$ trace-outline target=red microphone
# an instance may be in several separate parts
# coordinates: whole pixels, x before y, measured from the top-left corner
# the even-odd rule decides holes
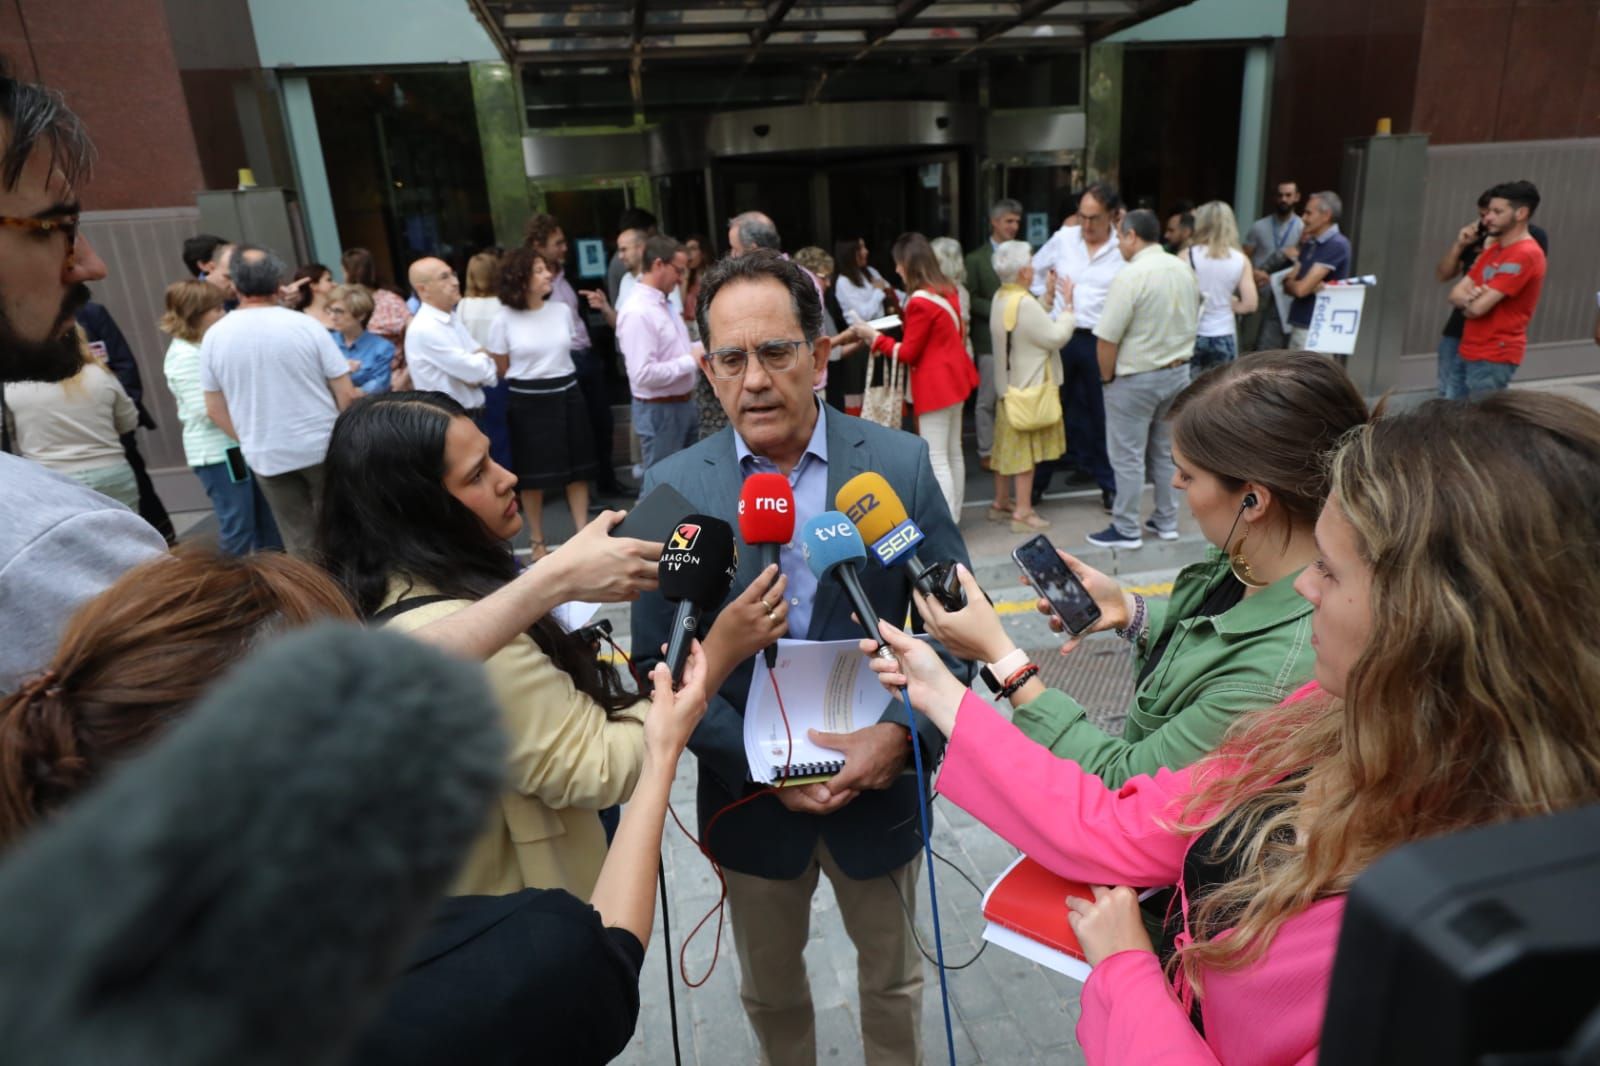
[[[795,502],[792,488],[785,477],[776,473],[757,473],[749,476],[743,483],[738,508],[740,536],[747,545],[756,550],[760,567],[764,570],[769,565],[778,562],[779,548],[792,540],[795,528]],[[776,645],[764,649],[769,669],[775,664]]]

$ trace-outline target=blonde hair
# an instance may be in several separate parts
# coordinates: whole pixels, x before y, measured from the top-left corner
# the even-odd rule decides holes
[[[958,241],[950,237],[938,237],[931,240],[930,245],[943,273],[954,283],[961,285],[966,282],[966,274],[963,251]]]
[[[495,253],[486,251],[476,254],[469,260],[466,273],[466,296],[474,298],[492,297],[497,294],[501,261]]]
[[[1339,895],[1381,854],[1422,837],[1578,806],[1600,796],[1600,631],[1574,622],[1573,609],[1600,599],[1600,415],[1574,400],[1519,390],[1469,404],[1438,401],[1354,431],[1333,458],[1331,506],[1338,506],[1355,531],[1358,550],[1371,571],[1371,635],[1346,680],[1342,699],[1323,694],[1276,709],[1241,716],[1218,752],[1196,767],[1196,788],[1175,828],[1186,833],[1221,832],[1212,860],[1237,865],[1239,875],[1190,902],[1191,942],[1174,963],[1197,993],[1203,969],[1232,971],[1260,958],[1283,923],[1318,900]]]
[[[203,333],[198,322],[207,312],[224,305],[226,295],[217,287],[206,282],[192,279],[175,282],[165,290],[165,311],[159,323],[159,329],[170,336],[190,342],[199,342]]]
[[[819,276],[831,276],[835,268],[834,258],[819,246],[807,246],[795,252],[792,258],[795,263]]]
[[[1210,201],[1197,208],[1194,213],[1194,230],[1191,244],[1206,247],[1208,258],[1227,258],[1231,251],[1242,251],[1236,218],[1233,211],[1227,203],[1220,201]]]
[[[371,291],[364,286],[355,284],[337,285],[329,294],[328,303],[339,302],[344,303],[348,312],[365,328],[374,310],[375,304]]]

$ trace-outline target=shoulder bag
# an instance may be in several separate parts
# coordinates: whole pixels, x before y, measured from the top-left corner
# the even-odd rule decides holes
[[[1005,416],[1011,428],[1019,432],[1028,432],[1043,429],[1060,422],[1063,416],[1058,388],[1053,381],[1048,356],[1044,361],[1044,381],[1037,385],[1022,387],[1010,383],[1012,340],[1020,304],[1026,294],[1018,294],[1005,309],[1005,354],[1008,385],[1003,397]]]

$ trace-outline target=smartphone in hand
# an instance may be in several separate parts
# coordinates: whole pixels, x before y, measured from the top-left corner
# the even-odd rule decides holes
[[[1076,636],[1093,626],[1101,617],[1101,611],[1088,591],[1067,566],[1046,536],[1038,535],[1018,547],[1012,554],[1014,560],[1038,595],[1046,600],[1071,635]]]

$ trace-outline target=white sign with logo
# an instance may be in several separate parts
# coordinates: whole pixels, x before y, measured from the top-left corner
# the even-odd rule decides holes
[[[1306,340],[1306,349],[1320,353],[1349,355],[1354,352],[1361,321],[1367,285],[1326,285],[1317,293]]]

